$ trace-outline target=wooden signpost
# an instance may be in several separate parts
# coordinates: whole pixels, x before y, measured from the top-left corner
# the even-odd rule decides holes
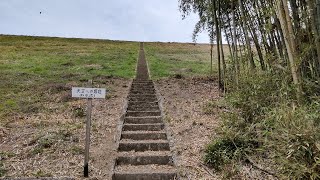
[[[91,88],[92,84],[92,80],[89,80],[89,88],[79,87],[72,87],[72,97],[79,98],[86,98],[87,100],[87,104],[86,129],[85,148],[84,170],[84,177],[88,177],[89,171],[88,163],[89,161],[89,156],[90,136],[91,121],[92,103],[92,99],[100,98],[104,99],[106,95],[106,89],[102,88]]]

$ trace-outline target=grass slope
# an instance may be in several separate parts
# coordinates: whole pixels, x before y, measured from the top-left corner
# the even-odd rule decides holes
[[[45,100],[41,93],[49,84],[74,82],[82,86],[89,79],[97,79],[100,77],[117,76],[115,77],[133,78],[135,74],[135,69],[139,45],[137,42],[127,42],[100,40],[72,39],[36,37],[14,36],[0,36],[0,87],[1,91],[0,98],[0,118],[20,112],[30,112],[37,111],[37,104],[41,104]]]
[[[152,78],[155,79],[171,76],[178,74],[185,76],[198,76],[209,75],[210,71],[210,45],[202,44],[197,44],[197,45],[190,43],[189,44],[185,43],[146,43],[145,46],[146,55],[147,57]],[[213,69],[216,73],[216,60],[214,60]],[[215,56],[218,53],[214,52]],[[213,50],[216,51],[216,49]],[[216,59],[216,57],[213,58]]]
[[[21,113],[36,113],[41,109],[42,103],[48,101],[48,96],[43,96],[44,91],[52,91],[52,86],[58,84],[67,84],[71,82],[74,85],[84,86],[88,79],[97,80],[110,77],[134,78],[135,74],[136,62],[138,56],[139,46],[138,42],[127,42],[104,40],[76,39],[23,36],[16,36],[0,35],[0,87],[1,91],[0,98],[1,103],[0,106],[0,120]],[[174,43],[145,43],[146,54],[152,78],[155,79],[166,77],[178,74],[185,76],[201,76],[208,75],[210,70],[210,45],[201,45]],[[215,67],[216,63],[214,61],[214,71],[216,71]]]

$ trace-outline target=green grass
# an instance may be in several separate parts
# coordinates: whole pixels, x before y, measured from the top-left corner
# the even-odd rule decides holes
[[[171,76],[178,74],[184,76],[206,76],[210,74],[210,45],[202,44],[198,44],[196,45],[192,44],[170,43],[146,43],[145,46],[146,55],[151,73],[152,78],[155,79]],[[216,55],[216,49],[214,49],[214,55],[213,70],[216,75],[217,70]],[[225,51],[227,50],[225,46]]]
[[[30,113],[31,114],[45,111],[44,103],[55,101],[52,96],[58,95],[60,96],[69,91],[71,82],[72,85],[84,86],[89,79],[93,79],[96,84],[104,84],[105,80],[111,77],[134,78],[136,65],[139,49],[139,42],[127,42],[104,40],[75,39],[22,36],[14,36],[0,35],[0,102],[0,125],[9,122],[7,117],[12,117]],[[149,64],[152,78],[156,79],[175,75],[190,76],[207,76],[210,72],[210,45],[202,45],[171,43],[145,43],[146,56]],[[67,96],[62,98],[62,102],[67,102],[71,98]],[[214,71],[216,71],[215,64],[214,62]]]
[[[57,38],[33,37],[17,36],[0,36],[0,87],[1,91],[0,98],[0,121],[5,117],[21,112],[37,112],[42,108],[41,104],[45,99],[44,94],[48,85],[52,84],[74,82],[80,85],[85,83],[89,79],[94,79],[113,77],[133,78],[135,74],[135,69],[139,46],[138,42],[126,42],[102,40],[71,39]]]

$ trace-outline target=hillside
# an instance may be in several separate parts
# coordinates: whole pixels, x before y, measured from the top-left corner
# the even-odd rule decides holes
[[[131,79],[134,78],[139,46],[139,42],[126,42],[103,40],[75,39],[14,36],[0,36],[0,87],[1,91],[0,100],[4,103],[0,103],[0,160],[0,176],[30,176],[34,177],[51,176],[66,176],[81,177],[83,160],[86,106],[86,100],[72,99],[70,89],[75,86],[86,86],[88,79],[93,79],[95,87],[108,88],[107,100],[94,100],[91,154],[91,176],[103,179],[110,174],[113,158],[110,154],[114,153],[116,129],[130,85]],[[183,152],[179,165],[181,173],[190,171],[194,177],[201,177],[207,174],[205,170],[200,174],[194,169],[189,167],[189,159],[200,163],[204,145],[211,141],[210,135],[215,127],[216,122],[207,123],[206,138],[203,138],[203,125],[193,128],[194,141],[203,141],[196,146],[192,144],[187,145],[197,147],[196,151],[191,149],[185,149],[185,143],[189,136],[183,132],[187,132],[193,124],[203,124],[212,115],[193,114],[193,110],[202,111],[202,99],[208,99],[213,95],[205,93],[210,87],[207,80],[202,78],[207,76],[209,72],[210,45],[149,42],[144,44],[152,79],[156,79],[166,104],[165,109],[167,116],[166,120],[172,128],[172,134],[177,138],[181,139],[182,144],[178,143],[175,152]],[[178,114],[171,109],[184,105],[184,109]],[[194,159],[193,153],[199,154],[198,158]],[[216,89],[211,92],[217,95]],[[181,118],[186,119],[181,123]],[[185,92],[180,94],[180,90]]]

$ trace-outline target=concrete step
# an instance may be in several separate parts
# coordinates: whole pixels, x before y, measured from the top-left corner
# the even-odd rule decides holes
[[[160,131],[164,129],[164,124],[162,123],[158,123],[154,124],[124,124],[123,127],[122,131]]]
[[[148,117],[125,117],[124,122],[124,123],[131,124],[137,124],[152,123],[161,123],[163,122],[161,116],[157,116],[151,117],[152,116]]]
[[[128,103],[128,107],[131,106],[139,106],[144,107],[155,106],[159,106],[158,102],[157,101],[151,102],[137,101],[129,101]]]
[[[135,79],[131,82],[136,83],[149,83],[154,81],[151,80],[139,80]]]
[[[149,93],[143,92],[137,92],[135,93],[129,92],[128,98],[130,96],[134,97],[137,96],[145,96],[149,97],[152,96],[153,98],[153,96],[157,97],[156,93],[154,92],[147,92]]]
[[[154,165],[152,166],[148,165],[132,166],[128,165],[126,166],[116,166],[115,171],[112,178],[114,180],[173,180],[177,179],[177,174],[175,169],[173,166],[163,165]]]
[[[154,86],[153,82],[134,82],[133,81],[132,86]]]
[[[126,116],[127,117],[136,117],[151,116],[161,116],[161,112],[159,111],[127,111]]]
[[[148,106],[150,107],[146,106],[144,107],[142,106],[129,106],[127,110],[130,111],[160,111],[160,108],[157,106]]]
[[[131,89],[154,89],[154,85],[152,84],[133,84],[131,87]]]
[[[143,103],[147,103],[158,102],[158,99],[128,99],[128,102],[134,102]]]
[[[123,131],[121,135],[121,139],[141,140],[166,140],[167,138],[167,136],[165,132],[163,131]]]
[[[130,92],[132,91],[145,92],[156,92],[154,88],[155,87],[146,87],[140,86],[142,87],[131,87]]]
[[[167,140],[146,140],[136,141],[126,140],[122,139],[119,144],[118,151],[137,151],[135,152],[142,151],[168,151],[171,149]]]
[[[129,92],[129,95],[139,95],[150,94],[154,94],[157,92],[154,90],[145,91],[141,90],[133,90]]]
[[[148,152],[131,152],[119,153],[117,158],[116,159],[116,165],[146,165],[150,164],[165,165],[169,165],[173,166],[173,159],[171,155],[170,156],[170,151],[150,151]]]
[[[152,97],[142,97],[144,96],[135,97],[129,96],[128,99],[128,101],[140,101],[149,102],[153,102],[158,101],[158,98],[156,96]]]
[[[143,97],[154,98],[155,97],[156,98],[157,97],[156,94],[129,94],[128,98],[129,97],[134,97],[139,98]]]

